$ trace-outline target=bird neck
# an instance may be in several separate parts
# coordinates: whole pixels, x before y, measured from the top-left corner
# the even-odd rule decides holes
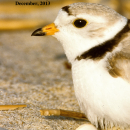
[[[128,20],[125,18],[123,17],[114,24],[109,27],[106,26],[104,31],[103,31],[101,36],[95,35],[94,37],[90,37],[90,35],[88,34],[85,35],[85,37],[76,33],[74,33],[70,31],[69,30],[69,34],[67,30],[63,29],[59,30],[62,32],[59,32],[55,33],[54,37],[56,37],[62,44],[66,55],[70,63],[73,63],[77,57],[78,60],[78,56],[79,57],[86,52],[87,52],[93,48],[98,46],[102,46],[102,44],[109,40],[114,38],[125,26],[126,25]],[[108,48],[109,47],[109,43],[107,43]],[[98,51],[95,53],[99,53]],[[112,42],[111,44],[113,44]]]
[[[114,48],[118,46],[118,45],[121,41],[124,37],[125,39],[126,33],[130,31],[130,19],[128,19],[127,23],[121,31],[118,31],[120,32],[116,34],[115,37],[111,38],[113,39],[108,40],[100,45],[98,45],[86,51],[79,56],[76,57],[75,60],[80,60],[90,58],[88,59],[92,59],[94,60],[103,58],[106,54],[108,52],[112,52]]]

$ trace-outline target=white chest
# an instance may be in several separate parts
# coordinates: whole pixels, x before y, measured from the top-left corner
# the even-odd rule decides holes
[[[129,124],[130,124],[130,116],[128,116],[130,113],[130,85],[126,81],[119,77],[120,78],[114,78],[108,73],[106,68],[105,67],[105,62],[103,61],[96,62],[91,60],[82,60],[80,61],[75,61],[72,65],[72,71],[75,93],[81,109],[87,116],[91,122],[97,126],[98,122],[103,126],[104,122],[103,121],[105,118],[105,125],[112,125],[109,123],[120,125],[118,124],[125,126]]]

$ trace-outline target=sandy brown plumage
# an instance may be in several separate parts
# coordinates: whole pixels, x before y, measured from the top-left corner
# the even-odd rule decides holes
[[[107,65],[108,70],[111,75],[111,76],[115,77],[115,78],[120,76],[121,77],[129,82],[130,82],[130,21],[129,19],[128,28],[129,26],[129,30],[126,34],[125,32],[120,39],[121,41],[119,45],[120,47],[121,45],[122,49],[114,54],[112,54],[112,56],[108,58],[108,67]]]

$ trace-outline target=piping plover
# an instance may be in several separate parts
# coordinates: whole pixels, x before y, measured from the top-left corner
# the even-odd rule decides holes
[[[108,7],[103,5],[91,3],[84,3],[76,3],[63,7],[59,12],[57,17],[53,23],[48,25],[33,32],[32,35],[35,36],[52,35],[60,41],[63,46],[66,55],[69,61],[72,65],[72,74],[75,92],[79,105],[81,109],[86,115],[90,122],[98,128],[100,126],[102,129],[116,126],[122,128],[128,128],[130,125],[130,62],[130,20]]]

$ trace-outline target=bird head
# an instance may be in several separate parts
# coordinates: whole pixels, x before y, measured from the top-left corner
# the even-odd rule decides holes
[[[86,51],[105,42],[106,41],[113,38],[125,25],[127,21],[127,19],[112,9],[106,6],[98,4],[90,3],[85,3],[79,2],[81,3],[75,3],[61,8],[54,22],[42,28],[36,30],[31,34],[34,36],[39,36],[52,35],[58,39],[61,43],[62,44],[69,61],[72,63],[74,62],[76,57],[79,56]]]

